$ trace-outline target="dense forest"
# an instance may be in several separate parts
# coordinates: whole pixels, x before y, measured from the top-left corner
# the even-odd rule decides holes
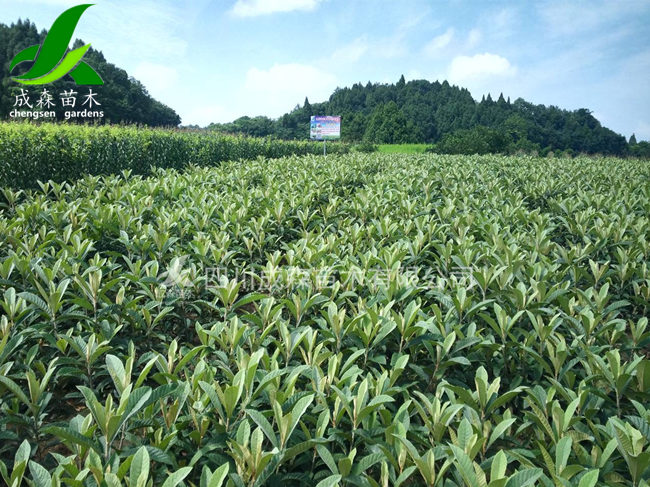
[[[631,139],[630,143],[622,136],[605,127],[586,109],[570,111],[553,106],[536,105],[519,98],[512,102],[502,95],[495,101],[489,94],[479,102],[475,101],[469,91],[444,82],[420,80],[405,82],[403,75],[396,84],[356,84],[349,88],[338,88],[325,103],[312,103],[306,98],[303,105],[275,120],[264,117],[242,117],[228,124],[212,124],[209,128],[220,131],[262,136],[272,135],[287,139],[306,137],[309,132],[309,120],[312,115],[342,115],[342,139],[349,142],[384,143],[433,143],[437,152],[460,153],[514,152],[519,151],[545,153],[552,151],[571,153],[595,153],[619,155],[650,155],[649,144]]]
[[[141,83],[128,75],[127,72],[108,62],[100,51],[95,50],[91,47],[84,56],[84,60],[101,76],[104,82],[104,86],[78,87],[69,76],[46,86],[47,91],[54,96],[54,101],[59,102],[59,95],[65,91],[74,90],[78,95],[76,110],[82,110],[81,104],[90,87],[97,95],[95,99],[100,103],[105,116],[101,120],[105,123],[127,123],[144,124],[152,126],[177,126],[181,120],[174,110],[152,98]],[[41,44],[47,33],[46,29],[39,33],[34,23],[20,20],[10,26],[0,23],[0,65],[2,69],[0,76],[0,118],[7,119],[16,102],[16,98],[23,88],[30,94],[30,102],[36,109],[36,103],[44,87],[25,87],[11,80],[9,72],[9,65],[15,54],[32,45]],[[26,71],[31,64],[27,62],[15,68],[14,74]],[[80,40],[76,40],[73,49],[85,44]],[[57,118],[63,118],[63,111],[57,111]]]

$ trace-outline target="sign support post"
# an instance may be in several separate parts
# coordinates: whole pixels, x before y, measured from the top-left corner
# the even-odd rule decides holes
[[[326,139],[324,139],[323,142],[324,143],[323,150],[323,154],[325,157],[326,153]]]

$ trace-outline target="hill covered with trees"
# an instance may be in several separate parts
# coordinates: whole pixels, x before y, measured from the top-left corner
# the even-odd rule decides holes
[[[92,86],[92,91],[97,94],[96,98],[101,104],[101,109],[104,113],[103,123],[131,123],[155,126],[178,126],[182,120],[174,110],[151,97],[142,83],[129,76],[126,71],[107,61],[101,52],[90,47],[83,59],[100,75],[104,82],[104,86]],[[25,87],[11,80],[9,66],[14,56],[24,48],[34,45],[41,44],[47,34],[47,29],[39,32],[34,24],[29,21],[19,21],[8,26],[0,23],[0,114],[0,118],[7,119],[15,104],[16,96],[20,94],[22,88],[30,92],[32,105],[38,98],[43,87]],[[78,87],[68,75],[60,80],[47,85],[46,88],[57,100],[61,92],[73,90],[78,93],[80,98],[88,92],[87,87]],[[22,72],[28,69],[30,63],[25,62],[15,70]],[[72,49],[85,45],[81,40],[76,40]],[[62,118],[64,113],[57,113],[57,118]]]
[[[601,125],[588,109],[570,111],[553,106],[537,105],[519,98],[513,101],[501,95],[496,101],[490,95],[477,102],[467,89],[451,85],[447,82],[420,80],[405,82],[403,75],[396,84],[358,83],[350,87],[336,89],[327,102],[311,104],[307,98],[303,104],[276,120],[265,117],[242,117],[228,124],[212,124],[209,129],[260,136],[273,135],[285,139],[305,138],[309,132],[309,120],[312,115],[342,115],[342,139],[349,142],[390,143],[434,143],[438,152],[459,153],[513,152],[520,151],[546,153],[550,151],[564,151],[570,153],[596,153],[616,155],[641,154],[648,148],[639,142],[634,150],[623,136]]]

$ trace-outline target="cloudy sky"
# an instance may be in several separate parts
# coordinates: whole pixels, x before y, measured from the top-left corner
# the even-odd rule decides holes
[[[324,101],[335,88],[368,81],[392,83],[403,73],[407,79],[444,80],[468,88],[476,99],[487,93],[555,105],[568,109],[589,108],[603,124],[628,137],[634,132],[639,139],[650,140],[650,0],[558,1],[527,2],[450,0],[100,0],[82,16],[75,36],[89,42],[110,60],[144,83],[152,95],[177,110],[186,125],[229,121],[241,115],[267,115],[275,118],[309,97],[312,102]],[[82,2],[78,0],[0,0],[0,23],[29,18],[40,28],[47,28],[65,8]]]

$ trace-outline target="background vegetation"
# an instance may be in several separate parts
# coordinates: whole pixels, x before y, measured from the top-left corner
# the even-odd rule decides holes
[[[311,104],[306,98],[305,103],[274,121],[265,117],[242,117],[229,124],[213,124],[209,128],[220,131],[261,136],[272,134],[282,138],[304,138],[309,132],[310,115],[333,114],[342,115],[342,136],[344,141],[383,144],[422,143],[435,144],[434,150],[445,153],[514,153],[522,151],[544,155],[551,151],[566,152],[570,154],[593,153],[650,157],[650,147],[647,142],[638,145],[635,138],[628,143],[625,138],[602,126],[587,109],[568,111],[553,106],[535,105],[520,98],[512,102],[501,95],[495,102],[489,95],[476,103],[468,90],[444,83],[421,80],[405,82],[403,77],[395,84],[356,84],[349,88],[337,89],[326,102]]]
[[[444,82],[420,80],[406,82],[403,75],[396,84],[358,83],[348,88],[337,88],[326,102],[311,104],[308,100],[276,120],[263,116],[253,117],[245,116],[224,124],[211,124],[208,128],[214,131],[258,137],[270,136],[282,139],[306,139],[309,133],[309,120],[312,115],[336,114],[342,116],[342,136],[344,141],[369,145],[418,143],[430,145],[433,152],[454,154],[517,153],[521,152],[544,155],[550,152],[572,155],[583,153],[641,157],[650,158],[650,143],[646,141],[637,142],[633,135],[629,141],[600,124],[586,108],[570,111],[553,106],[535,105],[520,98],[512,102],[502,95],[495,101],[489,95],[477,103],[468,90]],[[181,123],[180,117],[170,108],[152,98],[142,84],[128,75],[125,71],[106,61],[102,53],[91,48],[85,58],[105,80],[105,86],[93,87],[105,116],[99,123],[121,123],[176,127]],[[41,43],[48,31],[38,32],[33,22],[19,21],[9,26],[0,23],[0,59],[1,75],[0,118],[8,118],[21,87],[10,79],[9,64],[15,53],[28,46]],[[47,86],[56,99],[65,90],[78,90],[73,81],[67,77]],[[32,104],[37,100],[38,90],[31,90]],[[73,47],[81,46],[83,41],[77,40]]]

